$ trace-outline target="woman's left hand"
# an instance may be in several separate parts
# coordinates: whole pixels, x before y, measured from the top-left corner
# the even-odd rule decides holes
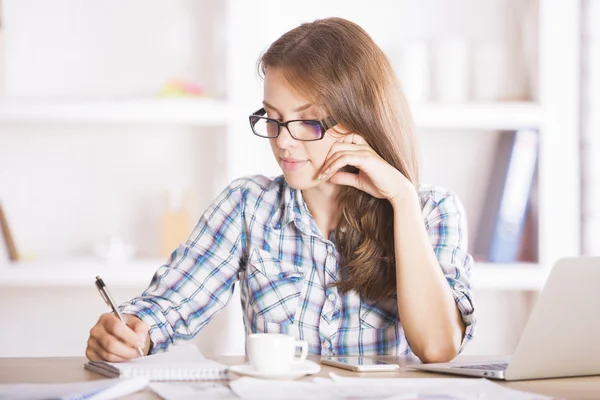
[[[369,146],[363,137],[355,133],[351,133],[346,135],[332,146],[326,158],[318,179],[323,181],[328,179],[332,184],[352,186],[369,194],[374,197],[388,200],[393,204],[407,195],[410,189],[414,194],[414,186],[402,173],[384,160]],[[359,170],[358,174],[339,170],[346,166],[353,166]]]

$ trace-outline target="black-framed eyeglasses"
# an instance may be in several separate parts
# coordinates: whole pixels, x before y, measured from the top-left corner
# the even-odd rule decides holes
[[[326,131],[337,124],[337,121],[331,117],[328,117],[324,120],[310,120],[304,119],[292,120],[285,122],[281,122],[275,119],[265,117],[266,109],[262,108],[249,116],[250,125],[254,134],[260,137],[267,138],[278,138],[282,127],[287,128],[290,134],[294,139],[302,141],[312,141],[321,140],[324,136]]]

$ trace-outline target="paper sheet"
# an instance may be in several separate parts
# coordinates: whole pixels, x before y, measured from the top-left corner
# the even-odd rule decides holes
[[[378,386],[382,388],[391,388],[395,391],[402,390],[412,391],[418,393],[418,400],[438,399],[459,400],[481,399],[500,400],[506,399],[517,400],[551,400],[551,397],[506,388],[489,380],[482,378],[427,378],[423,379],[417,378],[397,378],[393,379],[377,378],[366,378],[369,382],[365,384],[365,378],[358,378],[344,377],[330,372],[330,377],[335,384],[351,387],[355,387],[361,385]],[[394,397],[389,397],[389,399],[397,399]]]
[[[173,382],[154,382],[149,385],[151,389],[164,400],[195,400],[199,399],[206,400],[233,400],[238,399],[226,383],[218,382],[177,383]]]
[[[84,398],[90,400],[105,400],[116,399],[141,390],[148,386],[149,380],[142,378],[134,378],[132,379],[106,379],[83,382],[69,383],[37,384],[33,383],[11,384],[0,384],[0,400],[39,400],[52,398],[53,399],[75,399]]]
[[[549,397],[508,389],[485,379],[426,378],[422,379],[400,378],[348,378],[330,374],[332,379],[316,378],[311,381],[269,381],[252,378],[242,378],[230,383],[231,390],[241,399],[300,399],[305,398],[328,399],[375,399],[400,400],[549,400]]]

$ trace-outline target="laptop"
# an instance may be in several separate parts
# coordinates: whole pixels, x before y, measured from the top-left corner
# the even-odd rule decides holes
[[[594,375],[600,375],[600,257],[561,258],[554,266],[528,320],[514,353],[511,358],[481,363],[463,363],[458,362],[411,365],[411,368],[434,372],[483,377],[508,381],[534,379]]]

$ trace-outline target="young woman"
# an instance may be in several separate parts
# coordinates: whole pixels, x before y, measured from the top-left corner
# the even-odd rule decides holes
[[[262,176],[245,177],[232,182],[206,211],[186,243],[176,250],[167,264],[159,269],[145,293],[120,307],[127,317],[127,327],[111,314],[103,314],[90,333],[86,354],[89,359],[120,361],[137,357],[136,346],[143,347],[145,354],[165,350],[174,340],[193,338],[229,300],[235,283],[239,283],[246,332],[284,332],[308,341],[310,353],[335,355],[356,354],[414,354],[425,362],[443,362],[453,359],[475,332],[469,277],[472,259],[467,250],[467,226],[465,213],[456,195],[436,187],[420,187],[411,116],[396,77],[384,53],[361,27],[344,19],[330,18],[300,25],[276,40],[258,61],[264,80],[264,100],[261,109],[249,116],[253,134],[267,139],[284,174],[273,179]]]

